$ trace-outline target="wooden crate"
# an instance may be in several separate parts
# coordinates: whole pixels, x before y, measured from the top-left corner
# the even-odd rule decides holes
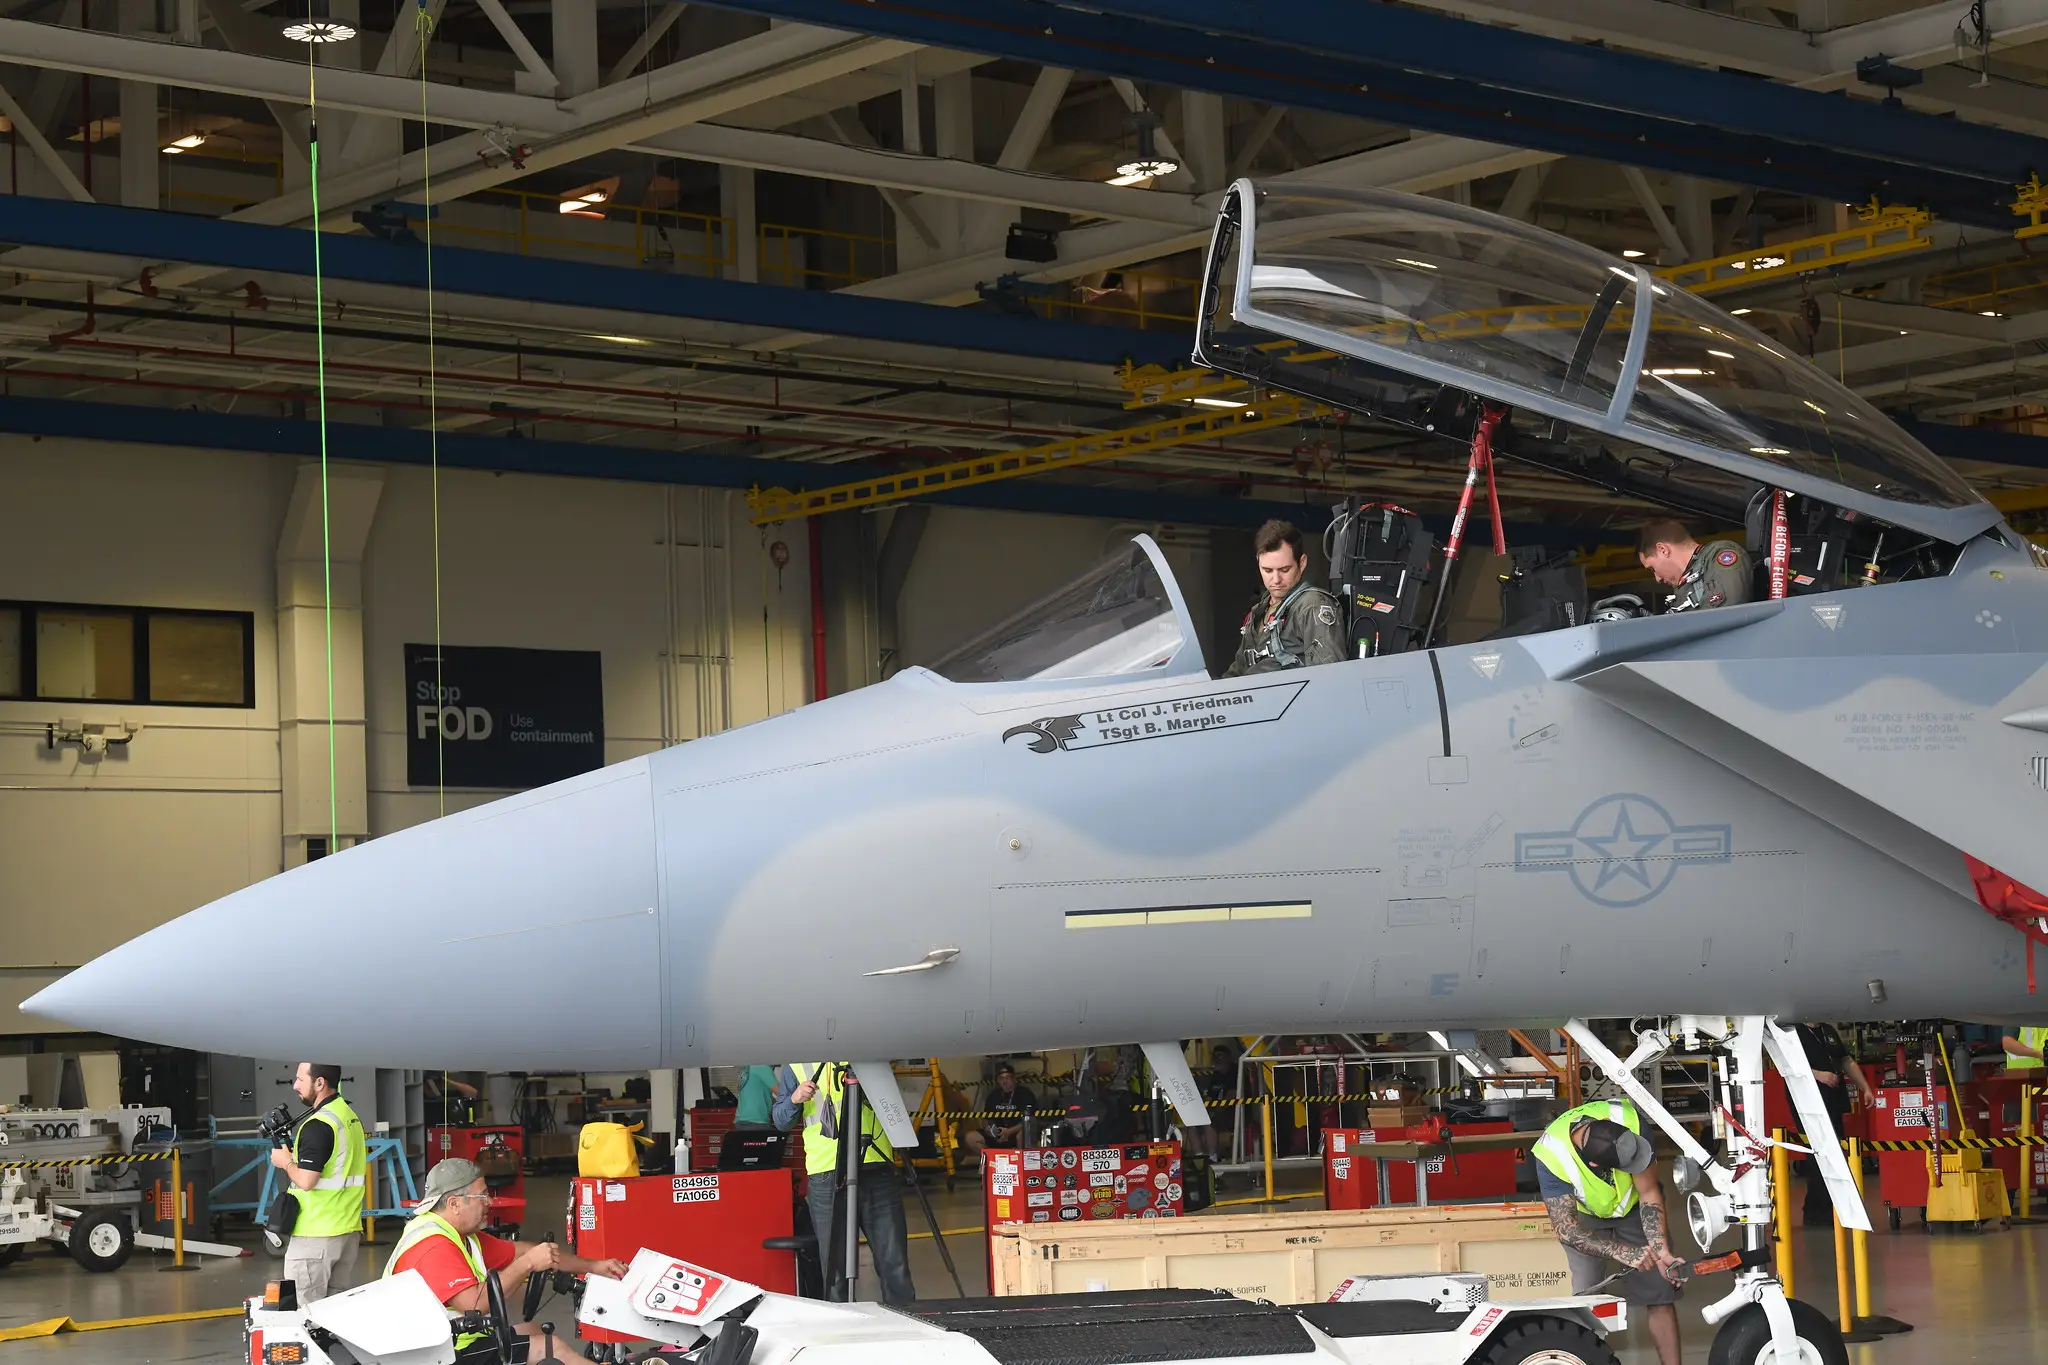
[[[1460,1270],[1486,1273],[1494,1300],[1537,1298],[1568,1292],[1569,1279],[1564,1256],[1542,1204],[1516,1203],[1245,1215],[1215,1214],[1177,1219],[1075,1224],[1014,1224],[998,1226],[990,1243],[995,1294],[1022,1295],[1150,1288],[1211,1288],[1282,1304],[1323,1301],[1350,1275]]]

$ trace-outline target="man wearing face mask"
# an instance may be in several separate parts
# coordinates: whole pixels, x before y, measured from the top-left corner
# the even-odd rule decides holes
[[[1635,1107],[1626,1100],[1602,1100],[1572,1108],[1552,1122],[1534,1148],[1541,1194],[1566,1255],[1574,1293],[1609,1292],[1642,1313],[1662,1365],[1681,1365],[1676,1302],[1685,1261],[1668,1248],[1664,1191],[1653,1167],[1653,1151]]]

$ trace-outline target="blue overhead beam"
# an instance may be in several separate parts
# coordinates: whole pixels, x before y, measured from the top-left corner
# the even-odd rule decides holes
[[[957,308],[524,256],[435,244],[432,250],[435,292],[663,316],[958,350],[1116,366],[1127,360],[1173,366],[1187,362],[1191,348],[1186,335],[1012,317],[975,308]],[[0,195],[0,242],[213,266],[227,270],[311,275],[313,238],[308,230],[32,196]],[[329,232],[321,240],[322,269],[328,279],[425,290],[427,254],[423,245]]]
[[[1013,0],[714,0],[723,7],[993,55],[1118,75],[1473,138],[1854,202],[1919,204],[1958,221],[2009,228],[2014,187],[2038,168],[2048,169],[2048,140],[1720,72],[1706,71],[1360,0],[1315,0],[1312,20],[1297,5],[1263,9],[1215,0],[1184,7],[1161,0],[1095,0],[1093,10]]]
[[[844,463],[813,467],[762,458],[447,432],[438,441],[441,467],[731,489],[802,485],[806,473],[840,482],[890,474],[879,466]],[[20,396],[0,396],[0,433],[317,458],[321,453],[318,424],[313,421]],[[1111,488],[1019,478],[936,494],[925,500],[943,505],[1198,526],[1255,527],[1272,516],[1326,524],[1327,502],[1300,504]],[[327,450],[330,459],[409,466],[429,466],[433,450],[428,431],[329,422]]]
[[[1922,421],[1911,417],[1894,415],[1894,420],[1908,433],[1936,454],[1951,460],[1993,463],[2032,469],[2048,469],[2048,439],[1989,426],[1968,427]]]

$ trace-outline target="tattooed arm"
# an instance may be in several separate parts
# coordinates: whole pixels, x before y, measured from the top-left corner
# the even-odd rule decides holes
[[[1667,1209],[1661,1181],[1653,1169],[1633,1176],[1638,1197],[1640,1217],[1649,1251],[1649,1257],[1645,1264],[1662,1272],[1683,1261],[1670,1248],[1667,1229]]]
[[[1590,1226],[1579,1215],[1575,1195],[1565,1194],[1546,1198],[1544,1202],[1560,1241],[1587,1254],[1605,1258],[1632,1269],[1654,1264],[1650,1248],[1634,1246],[1609,1231]],[[1648,1230],[1648,1217],[1645,1209],[1645,1226]],[[1662,1210],[1660,1203],[1659,1214],[1660,1231]]]

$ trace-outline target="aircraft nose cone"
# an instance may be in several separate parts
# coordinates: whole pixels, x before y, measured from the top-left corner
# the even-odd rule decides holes
[[[637,1051],[653,1066],[662,1052],[663,1011],[655,836],[646,759],[637,759],[375,840],[244,889],[159,927],[77,969],[22,1003],[26,1013],[119,1036],[230,1054],[397,1067],[511,1069],[617,1067]]]

